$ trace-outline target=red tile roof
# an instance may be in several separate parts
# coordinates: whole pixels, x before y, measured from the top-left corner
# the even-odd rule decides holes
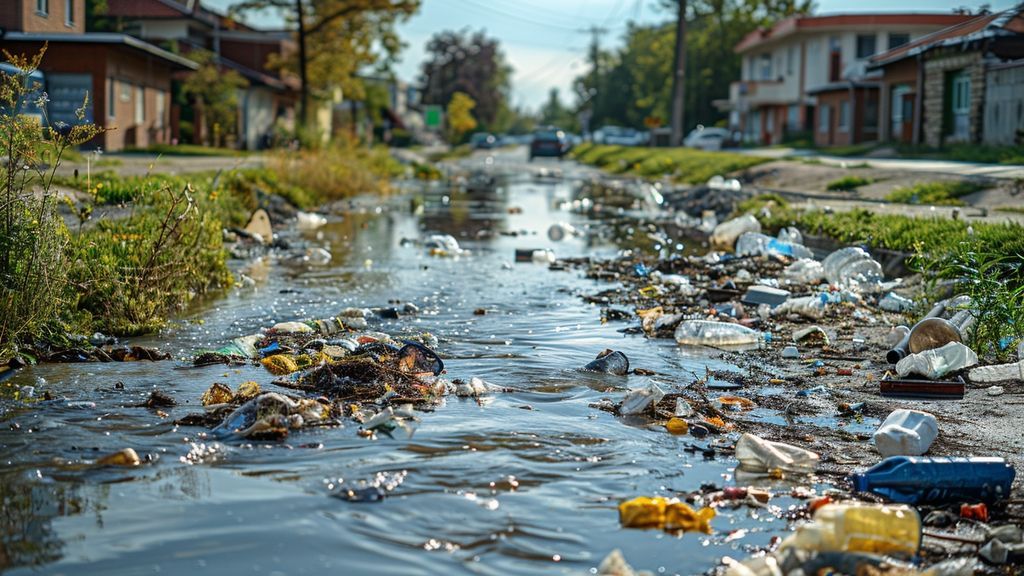
[[[887,65],[941,46],[952,45],[979,39],[1000,36],[1010,36],[1024,33],[1024,5],[1000,12],[975,16],[965,22],[940,30],[909,43],[872,57],[872,66],[877,67]]]
[[[863,14],[841,14],[818,16],[794,16],[780,21],[770,28],[761,28],[750,33],[734,47],[736,53],[745,52],[765,42],[786,37],[798,31],[829,28],[838,29],[854,26],[940,26],[944,27],[958,24],[970,19],[969,15],[946,13],[867,13]]]

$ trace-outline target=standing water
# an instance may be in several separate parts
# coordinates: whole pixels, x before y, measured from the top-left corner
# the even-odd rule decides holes
[[[584,169],[566,164],[567,179],[539,179],[530,174],[523,159],[506,153],[468,161],[490,170],[498,184],[466,193],[443,188],[422,193],[422,211],[411,211],[408,198],[377,204],[362,202],[303,239],[332,253],[330,262],[320,267],[272,255],[243,269],[256,283],[195,307],[175,330],[140,342],[174,353],[176,362],[38,365],[14,376],[12,390],[29,384],[60,399],[27,404],[6,397],[2,404],[0,511],[0,570],[11,573],[116,574],[490,574],[591,573],[605,555],[619,547],[634,567],[670,574],[702,573],[717,565],[722,555],[744,558],[749,546],[762,546],[787,526],[776,515],[746,508],[720,510],[711,535],[620,529],[616,504],[631,497],[691,492],[706,483],[732,484],[733,459],[704,459],[695,439],[624,421],[589,405],[655,382],[667,392],[687,385],[706,370],[730,367],[665,341],[623,335],[615,323],[601,324],[599,309],[578,297],[607,287],[573,272],[548,270],[547,264],[513,262],[516,249],[553,249],[558,256],[610,256],[618,249],[582,235],[552,242],[544,231],[561,221],[583,231],[592,222],[563,208],[572,195],[572,178]],[[286,441],[221,443],[203,438],[204,428],[173,425],[172,421],[201,410],[199,397],[212,383],[256,380],[268,391],[273,377],[258,366],[191,368],[187,357],[278,322],[330,316],[343,308],[395,305],[413,302],[421,313],[370,326],[392,334],[433,333],[451,379],[477,377],[512,390],[477,400],[452,397],[425,414],[413,437],[358,437],[356,424],[294,432]],[[657,371],[657,376],[615,376],[577,371],[607,347],[625,352],[631,365]],[[441,259],[404,240],[433,234],[452,234],[470,254]],[[357,504],[333,496],[365,480],[394,486],[385,500]],[[128,446],[150,461],[136,468],[90,468],[84,463]],[[163,412],[139,406],[157,388],[179,403]],[[785,507],[794,502],[781,497],[772,503]]]

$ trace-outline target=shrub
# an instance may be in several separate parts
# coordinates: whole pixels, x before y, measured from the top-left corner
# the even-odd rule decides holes
[[[847,176],[834,180],[827,185],[827,190],[832,191],[852,191],[859,187],[872,183],[871,179],[858,176]]]

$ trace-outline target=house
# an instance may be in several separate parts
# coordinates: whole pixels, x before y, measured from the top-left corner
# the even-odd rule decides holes
[[[938,147],[956,143],[1020,144],[1018,133],[1024,129],[1024,76],[1022,72],[1024,53],[1024,5],[996,13],[977,15],[969,20],[933,33],[900,47],[875,56],[869,66],[879,76],[882,122],[881,140]]]
[[[820,145],[845,144],[878,138],[878,83],[864,76],[869,58],[877,53],[904,45],[933,32],[964,21],[971,17],[958,14],[914,13],[867,13],[815,16],[795,16],[782,20],[770,28],[757,30],[747,35],[734,49],[742,58],[741,79],[731,85],[729,101],[719,105],[729,111],[731,127],[743,133],[745,141],[765,145],[778,144],[788,137],[813,133],[815,142]]]
[[[221,68],[237,72],[248,81],[248,86],[239,90],[239,146],[248,149],[264,148],[270,143],[276,130],[293,131],[300,84],[298,78],[267,66],[271,57],[285,58],[296,50],[290,32],[258,30],[205,7],[197,0],[107,0],[108,14],[118,29],[148,41],[168,46],[185,55],[196,49],[208,50],[214,53]],[[200,114],[193,121],[193,140],[204,141],[204,123]]]
[[[49,45],[39,68],[45,75],[45,87],[50,101],[47,107],[48,122],[79,122],[75,112],[88,98],[84,119],[107,130],[85,145],[117,152],[127,146],[143,147],[171,141],[171,75],[177,72],[197,69],[196,63],[126,34],[94,34],[84,32],[85,0],[8,0],[16,9],[0,11],[0,25],[5,29],[0,40],[7,51],[33,55]]]

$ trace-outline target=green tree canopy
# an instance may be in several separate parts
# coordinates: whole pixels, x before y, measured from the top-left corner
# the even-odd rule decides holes
[[[456,92],[462,92],[476,101],[476,117],[484,128],[493,131],[503,131],[512,120],[508,104],[510,91],[511,68],[506,62],[497,40],[486,36],[483,32],[469,33],[464,30],[439,32],[432,37],[426,46],[427,60],[422,64],[423,103],[447,106]]]

